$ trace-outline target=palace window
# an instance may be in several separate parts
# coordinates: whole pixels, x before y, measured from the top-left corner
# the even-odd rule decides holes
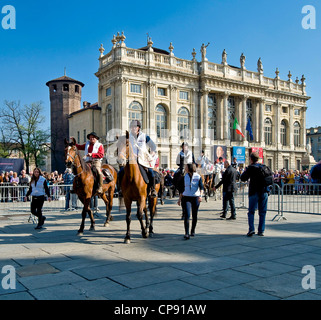
[[[295,147],[299,147],[300,145],[300,135],[301,131],[300,124],[297,122],[295,122],[294,125],[294,145]]]
[[[188,139],[190,138],[189,125],[189,112],[187,108],[183,107],[179,110],[178,115],[178,134],[180,135],[180,139]]]
[[[229,97],[228,100],[228,114],[229,126],[228,139],[232,141],[233,140],[235,140],[235,130],[233,130],[234,123],[235,119],[235,102],[234,97]]]
[[[272,106],[270,105],[266,105],[265,108],[266,113],[267,112],[271,112],[272,110]]]
[[[287,126],[285,121],[284,120],[281,122],[280,131],[280,141],[283,146],[286,146],[287,142]]]
[[[157,137],[160,138],[166,138],[167,136],[166,132],[167,126],[167,114],[165,109],[162,105],[158,104],[156,108],[156,123]]]
[[[130,92],[133,93],[137,93],[141,94],[141,85],[137,84],[131,84],[130,87]]]
[[[130,123],[134,120],[139,120],[142,124],[143,120],[143,108],[141,104],[139,102],[135,101],[130,104],[129,109],[128,115],[129,125],[128,127],[130,127]]]
[[[179,94],[179,98],[182,100],[189,100],[189,93],[185,91],[180,91]]]
[[[110,104],[109,103],[106,109],[106,129],[107,135],[109,131],[112,130],[112,118],[113,120],[112,111],[112,105]]]
[[[265,144],[268,145],[272,145],[272,123],[271,119],[267,118],[264,123],[264,132]]]
[[[208,135],[212,140],[216,140],[217,138],[217,110],[216,97],[214,94],[210,94],[208,97]]]
[[[251,126],[253,129],[253,111],[252,100],[250,99],[248,99],[246,103],[246,112],[247,124],[250,119]],[[248,131],[246,129],[246,134],[248,142],[249,141],[251,141],[250,139],[250,135]]]
[[[158,88],[158,95],[161,96],[167,96],[167,93],[165,88]]]
[[[106,96],[111,96],[112,92],[111,91],[111,87],[110,87],[106,89]]]

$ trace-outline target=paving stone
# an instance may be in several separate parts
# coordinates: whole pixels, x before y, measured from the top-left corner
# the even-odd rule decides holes
[[[21,277],[27,277],[41,275],[58,273],[59,271],[52,266],[48,264],[39,264],[35,265],[21,267],[16,269],[17,274]]]
[[[107,229],[103,227],[104,220],[103,213],[96,221],[96,232],[85,231],[84,237],[77,237],[76,232],[80,224],[80,214],[62,214],[58,211],[47,211],[46,228],[40,232],[34,231],[34,225],[26,223],[29,215],[11,215],[4,219],[0,219],[0,273],[3,265],[12,265],[16,270],[16,290],[4,290],[0,284],[0,300],[26,300],[31,299],[48,300],[88,300],[92,299],[129,300],[174,300],[178,299],[207,300],[226,300],[237,299],[253,300],[286,299],[290,300],[303,299],[321,300],[321,282],[317,277],[316,290],[303,290],[301,283],[304,276],[301,271],[303,266],[310,265],[315,266],[317,275],[321,273],[321,223],[318,215],[286,214],[287,221],[270,221],[275,215],[270,212],[267,219],[265,237],[255,236],[251,238],[245,236],[248,228],[246,210],[238,210],[237,221],[224,221],[219,219],[222,202],[211,199],[208,203],[202,203],[195,237],[186,242],[183,238],[184,227],[175,198],[158,207],[158,214],[154,222],[155,238],[142,239],[139,222],[134,218],[131,226],[132,242],[129,246],[123,243],[126,230],[125,214],[123,210],[119,215],[116,199],[114,210],[114,220]],[[90,228],[88,219],[85,228]]]

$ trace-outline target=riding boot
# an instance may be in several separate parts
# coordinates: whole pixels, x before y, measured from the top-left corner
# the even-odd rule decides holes
[[[152,177],[150,178],[151,182],[150,181],[151,189],[151,193],[150,193],[152,198],[156,198],[158,196],[156,191],[155,188],[155,177]]]
[[[103,192],[103,175],[100,171],[99,176],[99,182],[98,186],[97,193],[102,194]]]

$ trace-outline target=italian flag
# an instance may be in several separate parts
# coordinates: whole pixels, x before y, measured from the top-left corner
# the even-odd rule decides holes
[[[233,129],[237,131],[235,132],[240,135],[244,138],[245,138],[244,134],[242,133],[240,125],[238,123],[237,118],[235,118],[234,125],[233,124]]]

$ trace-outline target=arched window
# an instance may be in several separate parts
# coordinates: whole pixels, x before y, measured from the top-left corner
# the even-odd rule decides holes
[[[159,104],[156,108],[156,123],[157,137],[160,138],[166,138],[167,136],[166,132],[168,128],[167,127],[167,115],[166,110],[163,106]]]
[[[180,139],[188,139],[190,138],[189,125],[189,112],[187,108],[183,107],[179,109],[178,116],[178,134],[180,135]]]
[[[247,99],[246,104],[246,120],[247,122],[246,121],[247,124],[250,119],[251,126],[253,129],[253,110],[252,101],[251,99]],[[249,141],[251,141],[250,139],[250,135],[248,131],[246,129],[246,134],[248,142]]]
[[[216,97],[214,94],[210,94],[208,97],[208,136],[213,140],[217,139],[217,129],[216,131],[217,125],[217,110]]]
[[[128,127],[130,127],[130,123],[134,120],[139,120],[142,124],[143,122],[143,108],[141,104],[139,102],[135,101],[130,104],[129,109],[128,115],[129,125]]]
[[[108,134],[109,131],[113,129],[112,126],[112,121],[113,117],[112,112],[112,105],[110,104],[109,103],[106,109],[106,133]]]
[[[264,132],[265,144],[268,145],[272,145],[272,122],[270,118],[266,118],[264,124]]]
[[[283,146],[286,146],[287,142],[287,128],[286,121],[284,120],[282,120],[280,128],[280,141]]]
[[[234,125],[235,117],[235,102],[234,97],[231,97],[231,95],[228,99],[228,119],[229,123],[228,132],[228,139],[232,141],[233,140],[235,140],[235,130],[233,129]]]
[[[300,146],[300,142],[301,128],[299,122],[295,122],[294,125],[294,145],[295,147],[299,147]]]

